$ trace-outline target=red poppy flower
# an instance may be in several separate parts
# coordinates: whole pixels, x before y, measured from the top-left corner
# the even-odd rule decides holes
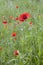
[[[31,25],[32,23],[33,22],[28,23]]]
[[[14,53],[15,56],[19,55],[19,50],[15,50]]]
[[[15,7],[18,8],[18,6]]]
[[[19,20],[23,22],[27,19],[30,18],[30,14],[26,12],[27,13],[24,13],[19,16]]]
[[[4,19],[3,24],[7,24],[7,21],[5,20]]]
[[[14,19],[14,20],[18,20],[18,17]]]
[[[13,31],[12,36],[16,36],[16,32],[14,32]]]

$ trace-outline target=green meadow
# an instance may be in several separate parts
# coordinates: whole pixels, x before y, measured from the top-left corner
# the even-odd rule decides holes
[[[0,0],[0,65],[43,65],[43,0]],[[19,15],[25,13],[23,12],[27,12],[31,14],[31,17],[23,22],[19,24],[18,22],[21,22],[18,20],[14,20],[14,18],[18,18],[16,17],[21,16]],[[18,50],[19,51],[18,55],[15,56],[15,50]],[[16,32],[16,36],[12,36],[13,31],[14,32]],[[5,22],[6,19],[7,23],[4,22],[4,24],[3,22],[4,20]],[[32,22],[32,24],[29,23]]]

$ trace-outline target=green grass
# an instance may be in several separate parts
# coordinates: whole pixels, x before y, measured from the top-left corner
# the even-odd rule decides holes
[[[0,47],[3,49],[0,49],[0,65],[43,65],[43,0],[0,0]],[[21,14],[21,13],[25,13],[23,12],[29,12],[31,15],[32,17],[29,21],[29,19],[26,21],[20,24],[15,24],[18,22],[20,21],[16,21],[8,18],[10,17],[8,16],[12,16],[11,15],[15,17],[15,18]],[[3,23],[3,19],[2,16],[5,16],[5,18],[8,22],[8,24],[7,25],[3,25],[2,21]],[[11,35],[14,30],[17,34],[16,39],[15,41],[14,39]],[[19,54],[16,58],[14,54],[13,55],[14,50],[19,50]],[[31,27],[29,24],[27,23],[32,21],[33,23]],[[20,6],[19,7],[17,10],[16,6]],[[7,28],[4,27],[7,26]],[[13,27],[16,26],[16,28]]]

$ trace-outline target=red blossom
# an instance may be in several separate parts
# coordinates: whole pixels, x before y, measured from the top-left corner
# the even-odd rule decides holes
[[[19,20],[22,22],[23,22],[27,19],[30,18],[30,13],[26,13],[28,12],[24,13],[19,16]]]
[[[28,23],[31,25],[32,23],[33,22]]]
[[[18,8],[18,6],[15,7]]]
[[[18,20],[18,17],[14,19],[14,20]]]
[[[7,24],[7,21],[5,20],[4,19],[3,24]]]
[[[12,36],[16,36],[16,32],[14,32],[13,31]]]
[[[19,55],[19,50],[15,50],[14,53],[15,56]]]

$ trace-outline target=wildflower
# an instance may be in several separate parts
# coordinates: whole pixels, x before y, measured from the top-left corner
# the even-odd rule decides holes
[[[23,31],[23,28],[19,29],[22,31]]]
[[[7,24],[7,21],[5,20],[4,19],[3,24]]]
[[[30,18],[30,13],[26,13],[28,12],[24,13],[19,16],[19,20],[22,22],[23,22],[27,19]]]
[[[8,17],[12,19],[14,17],[12,16]]]
[[[18,6],[15,7],[18,8]]]
[[[19,50],[15,50],[14,53],[15,56],[19,55]]]
[[[32,23],[33,22],[29,22],[30,26]]]
[[[12,36],[16,36],[16,32],[14,32],[13,31]]]
[[[17,18],[14,19],[17,20],[18,20],[18,16]]]

